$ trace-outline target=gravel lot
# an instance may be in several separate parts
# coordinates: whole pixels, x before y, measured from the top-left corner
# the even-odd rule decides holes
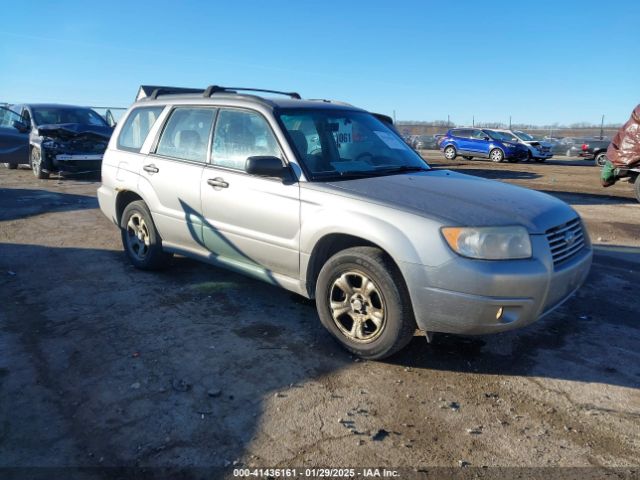
[[[445,161],[438,152],[424,152],[434,165],[547,191],[572,204],[585,219],[597,252],[587,285],[555,313],[523,330],[479,338],[437,334],[431,344],[419,336],[400,354],[385,362],[358,361],[339,348],[319,324],[313,303],[271,286],[179,257],[168,272],[144,273],[130,267],[121,250],[119,231],[98,211],[95,193],[98,183],[90,179],[36,180],[28,169],[0,170],[0,467],[64,466],[229,467],[436,467],[635,467],[640,466],[640,304],[637,293],[640,282],[640,210],[627,183],[600,189],[597,169],[587,160],[553,160],[545,164],[493,164],[487,161]]]

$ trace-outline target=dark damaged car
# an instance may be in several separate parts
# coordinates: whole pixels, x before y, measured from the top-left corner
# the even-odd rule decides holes
[[[50,173],[73,174],[100,172],[102,159],[113,129],[97,112],[87,107],[51,104],[29,104],[0,108],[0,162],[12,170],[20,164],[28,164],[38,179],[47,179]]]

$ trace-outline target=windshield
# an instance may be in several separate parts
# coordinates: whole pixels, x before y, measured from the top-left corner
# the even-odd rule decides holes
[[[76,107],[32,107],[34,119],[36,125],[60,124],[71,123],[86,125],[108,126],[105,120],[96,112],[88,108]]]
[[[515,134],[523,140],[527,141],[531,141],[535,140],[535,137],[531,135],[521,131],[514,131]]]
[[[492,138],[496,140],[503,141],[514,142],[518,142],[518,139],[512,134],[508,132],[496,131],[486,130],[485,132]]]
[[[430,168],[423,159],[408,146],[399,135],[369,113],[353,111],[309,109],[281,110],[279,117],[289,136],[298,156],[312,179],[347,178],[384,175],[416,170],[426,170]]]

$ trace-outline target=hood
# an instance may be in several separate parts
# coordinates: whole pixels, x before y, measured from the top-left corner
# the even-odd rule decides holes
[[[68,139],[81,136],[91,136],[98,137],[102,139],[109,139],[113,131],[113,127],[70,123],[64,124],[52,124],[42,125],[38,127],[38,134],[41,136],[55,138]]]
[[[564,223],[576,217],[576,213],[570,206],[550,195],[497,181],[490,180],[445,170],[433,170],[413,174],[395,175],[322,183],[310,183],[309,187],[373,202],[423,216],[438,219],[444,223],[453,226],[496,226],[519,225],[524,226],[531,234],[543,234],[546,230]]]

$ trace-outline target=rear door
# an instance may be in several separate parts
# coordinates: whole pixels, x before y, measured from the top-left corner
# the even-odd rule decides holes
[[[0,107],[0,163],[14,164],[29,163],[29,130],[20,131],[14,126],[14,122],[22,123],[22,119],[19,114],[5,107]]]
[[[204,168],[201,183],[204,243],[219,261],[245,270],[264,280],[275,283],[272,273],[282,274],[294,278],[299,277],[299,241],[300,219],[299,187],[297,182],[284,182],[280,179],[260,177],[247,174],[244,167],[249,156],[274,156],[284,158],[271,126],[261,114],[250,110],[226,108],[219,111],[212,144],[211,163]]]
[[[469,153],[471,148],[470,143],[471,143],[470,138],[471,131],[467,129],[459,129],[452,132],[456,136],[457,149],[459,153],[464,154]]]
[[[211,133],[216,109],[211,107],[177,106],[169,114],[157,142],[143,162],[140,174],[141,190],[152,190],[144,196],[153,198],[149,205],[157,228],[166,244],[175,248],[197,251],[202,251],[202,221],[200,195],[200,182],[208,154]]]
[[[484,157],[488,156],[489,150],[489,146],[490,142],[485,138],[489,136],[480,129],[475,129],[471,131],[469,146],[470,152],[480,156]]]

